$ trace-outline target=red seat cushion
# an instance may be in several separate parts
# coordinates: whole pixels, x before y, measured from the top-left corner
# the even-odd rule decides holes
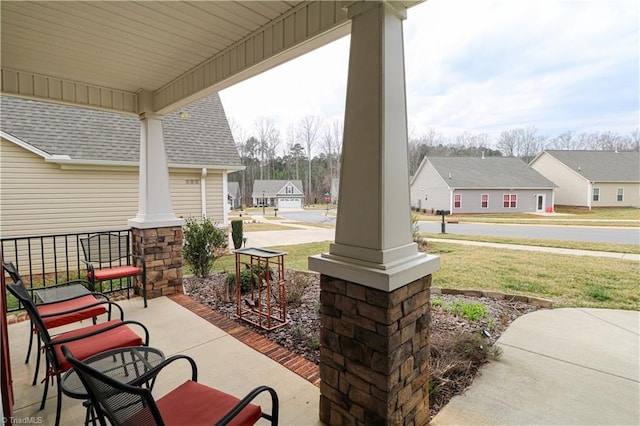
[[[64,357],[61,350],[61,345],[66,345],[69,349],[75,358],[81,361],[93,355],[109,350],[121,347],[134,346],[139,346],[143,344],[143,339],[126,325],[122,325],[113,329],[85,338],[57,345],[54,343],[61,340],[79,336],[123,322],[120,320],[112,320],[95,325],[75,330],[58,335],[52,339],[57,360],[60,367],[59,373],[68,370],[71,366],[67,362]]]
[[[210,425],[215,424],[241,400],[233,396],[196,382],[189,380],[157,401],[157,405],[166,426],[175,425]],[[261,418],[261,407],[250,403],[229,425],[253,425]]]
[[[125,277],[133,276],[142,274],[142,269],[140,268],[128,265],[123,265],[110,268],[100,269],[95,269],[95,281],[100,281]],[[89,271],[88,274],[89,278],[91,278],[91,274]]]
[[[52,317],[45,317],[44,316],[79,308],[99,302],[93,295],[87,295],[82,297],[70,300],[44,305],[36,306],[40,315],[43,316],[43,321],[47,329],[74,323],[86,319],[98,316],[106,312],[107,310],[104,304],[100,305],[92,306],[88,308],[65,314]]]

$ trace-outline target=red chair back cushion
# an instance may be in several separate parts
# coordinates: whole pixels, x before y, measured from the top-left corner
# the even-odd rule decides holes
[[[76,359],[81,361],[93,355],[109,350],[121,347],[136,346],[141,346],[144,340],[126,325],[123,325],[107,331],[85,338],[57,345],[54,342],[78,336],[108,327],[123,322],[120,320],[112,320],[95,325],[75,330],[58,335],[52,339],[54,346],[55,355],[60,366],[59,373],[66,371],[71,367],[62,354],[61,347],[63,344],[67,346]]]
[[[59,315],[52,317],[45,316],[79,308],[96,303],[98,300],[92,294],[78,298],[46,305],[38,305],[37,309],[43,320],[44,324],[48,329],[74,323],[86,319],[92,318],[100,315],[106,313],[105,305],[97,305],[70,313]]]

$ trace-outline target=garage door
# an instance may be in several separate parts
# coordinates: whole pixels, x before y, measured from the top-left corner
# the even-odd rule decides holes
[[[279,208],[301,208],[301,200],[296,198],[282,198],[278,200],[278,204]]]

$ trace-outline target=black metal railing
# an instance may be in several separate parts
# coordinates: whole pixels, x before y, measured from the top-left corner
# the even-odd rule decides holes
[[[86,279],[86,266],[82,261],[84,257],[80,240],[101,232],[108,232],[119,236],[126,235],[131,242],[131,229],[120,230],[98,231],[75,233],[2,238],[0,240],[3,262],[13,262],[20,274],[26,287],[29,288],[44,287],[57,284],[74,279]],[[107,293],[113,293],[130,287],[130,283],[126,279],[101,282],[101,288],[95,290]],[[21,309],[11,294],[7,294],[8,302],[7,311],[15,311]]]

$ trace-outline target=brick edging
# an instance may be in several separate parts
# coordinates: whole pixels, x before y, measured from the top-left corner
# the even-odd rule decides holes
[[[221,329],[233,337],[284,366],[316,386],[320,387],[320,377],[318,365],[294,353],[234,320],[227,317],[183,294],[174,294],[166,296],[170,299],[204,319],[213,325]]]

